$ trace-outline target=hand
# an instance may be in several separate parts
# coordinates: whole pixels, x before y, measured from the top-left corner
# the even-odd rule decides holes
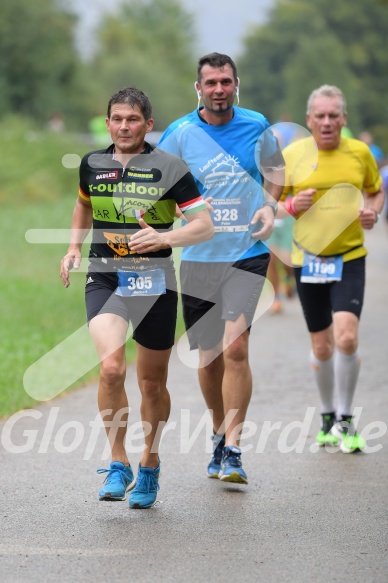
[[[69,276],[69,271],[72,269],[78,269],[80,265],[82,257],[81,256],[81,252],[79,249],[69,250],[68,252],[61,261],[60,276],[65,287],[69,287],[70,283]]]
[[[143,219],[138,220],[141,230],[130,237],[129,247],[132,252],[140,254],[154,252],[164,248],[168,248],[170,246],[165,241],[164,233],[160,233],[146,223]]]
[[[376,222],[377,217],[377,213],[376,211],[372,209],[365,208],[360,211],[359,219],[362,227],[362,228],[367,230],[372,229],[377,221]]]
[[[207,197],[204,201],[206,205],[206,207],[209,212],[213,212],[214,211],[214,207],[210,204],[212,202],[213,198],[211,197]]]
[[[316,189],[311,188],[304,190],[300,191],[294,198],[294,205],[295,211],[299,214],[300,212],[308,210],[312,206],[313,202],[313,197],[316,192]]]
[[[256,232],[251,235],[253,238],[262,240],[263,241],[267,240],[271,235],[273,231],[274,227],[274,213],[271,207],[267,206],[264,206],[256,212],[250,224],[257,224],[260,230]]]

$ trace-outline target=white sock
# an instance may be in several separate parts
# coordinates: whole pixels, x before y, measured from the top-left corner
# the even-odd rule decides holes
[[[324,362],[317,359],[312,350],[310,353],[310,364],[316,384],[317,384],[321,401],[321,413],[329,413],[335,411],[334,400],[334,370],[333,359],[332,357]]]
[[[358,351],[350,355],[344,354],[338,351],[335,352],[334,363],[335,378],[338,396],[338,417],[352,415],[352,405],[360,368],[360,356]]]

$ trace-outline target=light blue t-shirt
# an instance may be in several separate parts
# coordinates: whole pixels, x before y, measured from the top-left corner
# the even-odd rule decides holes
[[[234,117],[226,124],[217,126],[206,123],[199,115],[197,110],[172,123],[163,134],[159,142],[158,147],[180,157],[185,161],[194,177],[203,198],[212,197],[214,210],[211,214],[215,228],[215,234],[212,240],[182,249],[182,259],[188,261],[213,262],[228,262],[252,257],[269,252],[266,244],[252,238],[251,234],[260,230],[260,225],[251,225],[250,223],[256,211],[262,207],[264,200],[260,164],[264,167],[277,166],[276,159],[279,149],[277,142],[265,117],[259,113],[234,106]]]

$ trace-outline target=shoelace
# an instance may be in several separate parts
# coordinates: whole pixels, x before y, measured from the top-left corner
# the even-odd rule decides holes
[[[160,487],[157,479],[154,474],[146,473],[139,473],[137,483],[136,490],[139,492],[148,494],[149,493],[156,490],[159,491]]]
[[[109,481],[114,482],[119,480],[124,484],[129,481],[128,475],[122,470],[118,468],[112,469],[101,468],[97,469],[97,474],[108,473],[104,481],[104,484],[108,483]]]
[[[235,467],[240,467],[242,466],[241,457],[241,453],[237,454],[233,452],[229,451],[226,455],[224,459],[227,461],[230,466]]]

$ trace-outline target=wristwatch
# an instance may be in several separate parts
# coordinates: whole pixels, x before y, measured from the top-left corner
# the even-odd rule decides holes
[[[263,205],[264,206],[268,206],[272,208],[274,215],[275,216],[276,216],[278,209],[278,204],[275,202],[269,201],[265,201]]]

